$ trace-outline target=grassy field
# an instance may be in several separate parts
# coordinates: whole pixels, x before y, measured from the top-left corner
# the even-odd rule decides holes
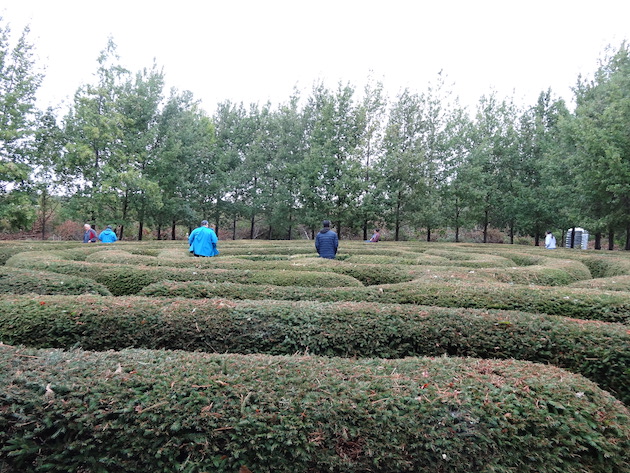
[[[336,261],[317,258],[311,241],[222,241],[218,258],[193,258],[183,242],[119,242],[114,245],[0,241],[0,432],[0,472],[35,471],[180,471],[261,472],[265,471],[500,472],[630,472],[630,254],[503,245],[445,244],[414,242],[342,242]]]

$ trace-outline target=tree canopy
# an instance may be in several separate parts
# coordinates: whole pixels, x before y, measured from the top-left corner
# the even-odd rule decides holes
[[[233,237],[288,239],[313,236],[323,219],[330,219],[343,237],[365,238],[372,227],[388,228],[393,238],[434,238],[437,231],[449,231],[454,241],[459,241],[462,229],[478,229],[487,242],[489,229],[497,228],[509,233],[511,242],[520,234],[539,239],[548,230],[559,232],[579,225],[591,229],[599,248],[605,235],[612,249],[615,239],[625,235],[624,249],[630,249],[630,54],[627,42],[607,52],[591,78],[578,77],[574,90],[575,106],[572,110],[550,90],[541,91],[537,102],[528,106],[516,105],[511,97],[482,96],[473,112],[462,106],[452,94],[442,73],[422,91],[404,90],[389,98],[381,82],[371,80],[362,92],[347,82],[331,87],[317,81],[308,95],[296,90],[284,104],[249,104],[222,102],[209,114],[188,91],[164,90],[164,72],[156,65],[134,73],[122,66],[111,38],[98,58],[94,82],[80,86],[63,117],[57,109],[37,110],[36,93],[43,77],[36,64],[26,28],[14,43],[0,18],[0,232],[27,230],[39,225],[43,239],[54,218],[116,226],[119,237],[142,239],[149,227],[160,238],[176,238],[176,226],[192,227],[205,218]]]

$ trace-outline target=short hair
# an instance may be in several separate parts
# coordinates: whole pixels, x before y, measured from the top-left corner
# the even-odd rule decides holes
[[[330,227],[330,221],[328,220],[323,220],[322,224],[324,228],[325,227]]]
[[[208,225],[208,221],[206,220],[202,220],[201,223],[202,227],[204,225]]]

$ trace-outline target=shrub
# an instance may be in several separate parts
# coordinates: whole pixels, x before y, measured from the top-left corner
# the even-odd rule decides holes
[[[388,360],[350,360],[302,356],[286,357],[223,355],[161,351],[83,352],[37,351],[0,347],[0,469],[7,472],[56,471],[128,471],[297,472],[442,472],[599,473],[626,473],[630,467],[627,455],[630,444],[630,413],[621,403],[584,378],[553,367],[523,362],[451,358]]]
[[[572,288],[582,288],[603,290],[610,291],[630,291],[630,275],[621,275],[617,276],[602,278],[585,280],[576,282],[570,285]]]
[[[195,350],[237,353],[293,354],[299,352],[330,356],[400,358],[411,356],[470,356],[484,358],[511,358],[553,364],[583,375],[614,393],[619,399],[630,404],[630,387],[627,383],[630,363],[630,336],[626,326],[515,312],[436,308],[366,303],[296,303],[273,301],[238,302],[222,299],[187,301],[181,299],[40,297],[36,299],[16,297],[0,301],[0,340],[10,344],[23,344],[34,347],[70,348],[78,345],[89,350],[109,350],[130,347],[138,348]]]
[[[64,294],[69,295],[90,294],[111,295],[110,291],[106,289],[103,285],[96,283],[93,279],[59,274],[41,271],[35,271],[4,267],[0,267],[0,294],[25,294],[29,293],[42,294]]]
[[[557,315],[588,320],[598,320],[609,322],[627,323],[630,319],[630,294],[620,293],[610,294],[595,290],[558,287],[522,286],[486,282],[461,284],[456,282],[432,280],[425,282],[415,282],[392,285],[366,287],[318,288],[262,286],[228,283],[182,282],[164,281],[145,287],[139,294],[152,297],[172,297],[205,298],[218,297],[245,300],[249,299],[306,300],[328,302],[347,301],[426,305],[445,307],[484,308],[522,311]]]

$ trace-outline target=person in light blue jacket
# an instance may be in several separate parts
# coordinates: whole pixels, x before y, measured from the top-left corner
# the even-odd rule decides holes
[[[103,243],[112,243],[117,241],[118,239],[115,232],[112,229],[111,225],[107,225],[106,229],[101,232],[98,236],[98,239]]]
[[[190,233],[189,240],[189,244],[190,246],[189,251],[197,257],[210,257],[218,255],[220,253],[217,249],[218,238],[214,230],[210,228],[207,220],[203,220],[200,227],[197,228]]]

